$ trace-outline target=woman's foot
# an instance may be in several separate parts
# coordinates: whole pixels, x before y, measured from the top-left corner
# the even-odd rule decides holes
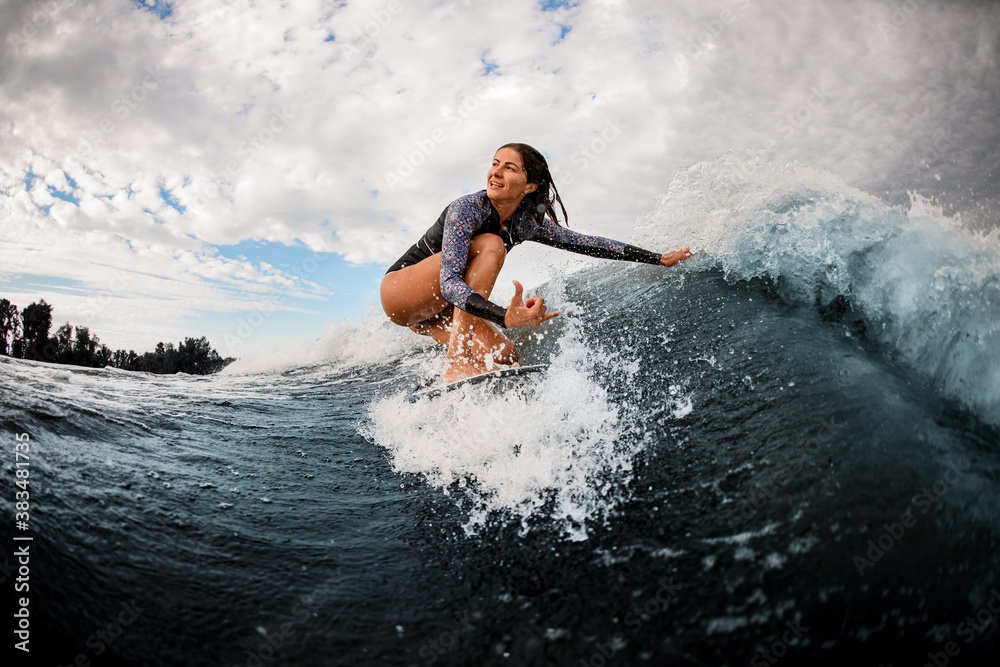
[[[516,361],[509,364],[499,364],[490,360],[483,363],[468,357],[454,359],[450,358],[446,359],[444,369],[441,376],[442,381],[449,384],[453,382],[477,375],[499,370],[506,368],[517,368],[520,364]]]
[[[458,358],[450,358],[446,359],[444,369],[441,376],[442,381],[449,384],[453,382],[484,373],[489,371],[480,364],[474,363],[472,359],[468,357],[462,357]]]

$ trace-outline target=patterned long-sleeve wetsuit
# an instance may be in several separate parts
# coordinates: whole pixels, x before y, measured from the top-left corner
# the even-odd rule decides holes
[[[485,299],[464,282],[471,240],[479,234],[492,233],[501,237],[508,252],[523,241],[532,241],[590,256],[652,264],[659,264],[661,255],[611,239],[581,234],[556,224],[547,218],[540,224],[520,208],[508,221],[506,229],[501,227],[498,215],[487,196],[485,190],[458,198],[446,208],[433,226],[398,260],[390,267],[387,273],[415,264],[441,251],[440,280],[441,294],[446,301],[471,314],[496,323],[504,328],[506,309]]]

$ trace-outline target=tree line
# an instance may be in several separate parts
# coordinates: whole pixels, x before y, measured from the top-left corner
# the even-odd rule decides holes
[[[168,374],[180,372],[203,375],[219,371],[235,359],[221,357],[204,336],[198,339],[187,337],[175,347],[173,343],[158,342],[154,351],[138,354],[133,350],[120,349],[113,351],[86,327],[63,324],[50,336],[52,322],[51,305],[42,300],[28,305],[21,311],[6,298],[0,298],[0,355],[39,361],[90,367],[103,367],[110,366],[124,370]]]

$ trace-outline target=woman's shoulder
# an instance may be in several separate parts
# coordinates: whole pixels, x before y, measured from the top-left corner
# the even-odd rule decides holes
[[[451,205],[466,205],[473,204],[481,206],[484,202],[488,200],[485,189],[479,191],[470,193],[462,196],[453,201]]]
[[[454,200],[447,208],[449,214],[463,217],[474,216],[481,216],[490,210],[488,197],[485,189],[480,191],[467,194]]]

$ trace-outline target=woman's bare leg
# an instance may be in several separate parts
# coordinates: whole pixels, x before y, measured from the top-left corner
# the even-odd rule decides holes
[[[447,348],[450,341],[451,333],[453,306],[449,305],[440,313],[432,319],[422,322],[414,326],[408,327],[413,331],[419,334],[429,336]]]
[[[491,362],[508,365],[518,362],[518,354],[512,343],[500,330],[490,323],[459,309],[454,311],[445,369],[441,378],[448,382],[493,370]],[[479,294],[488,299],[505,260],[506,250],[501,238],[492,234],[484,234],[474,238],[471,248],[476,250],[470,260],[465,275],[465,282]]]
[[[440,343],[449,347],[447,367],[443,379],[450,381],[490,370],[487,366],[487,355],[492,355],[493,362],[506,365],[517,363],[517,351],[507,337],[490,323],[450,306],[440,295],[440,252],[418,263],[388,274],[382,280],[380,293],[383,309],[394,323],[409,327],[417,333],[430,336]],[[506,252],[502,240],[494,234],[484,234],[474,238],[470,246],[470,259],[465,276],[467,284],[487,299],[491,292],[504,261]],[[463,329],[459,336],[454,336],[455,312],[459,316]]]
[[[505,335],[498,331],[490,324],[490,330],[481,329],[474,339],[472,354],[484,359],[487,354],[492,354],[493,362],[497,364],[509,365],[517,363],[517,354],[516,349]],[[450,306],[435,317],[410,328],[413,332],[431,337],[446,347],[450,345],[453,320],[454,307]]]
[[[381,303],[385,312],[392,322],[402,326],[413,327],[434,317],[443,311],[450,304],[441,297],[440,282],[440,252],[415,264],[385,275],[382,280],[380,290]]]

